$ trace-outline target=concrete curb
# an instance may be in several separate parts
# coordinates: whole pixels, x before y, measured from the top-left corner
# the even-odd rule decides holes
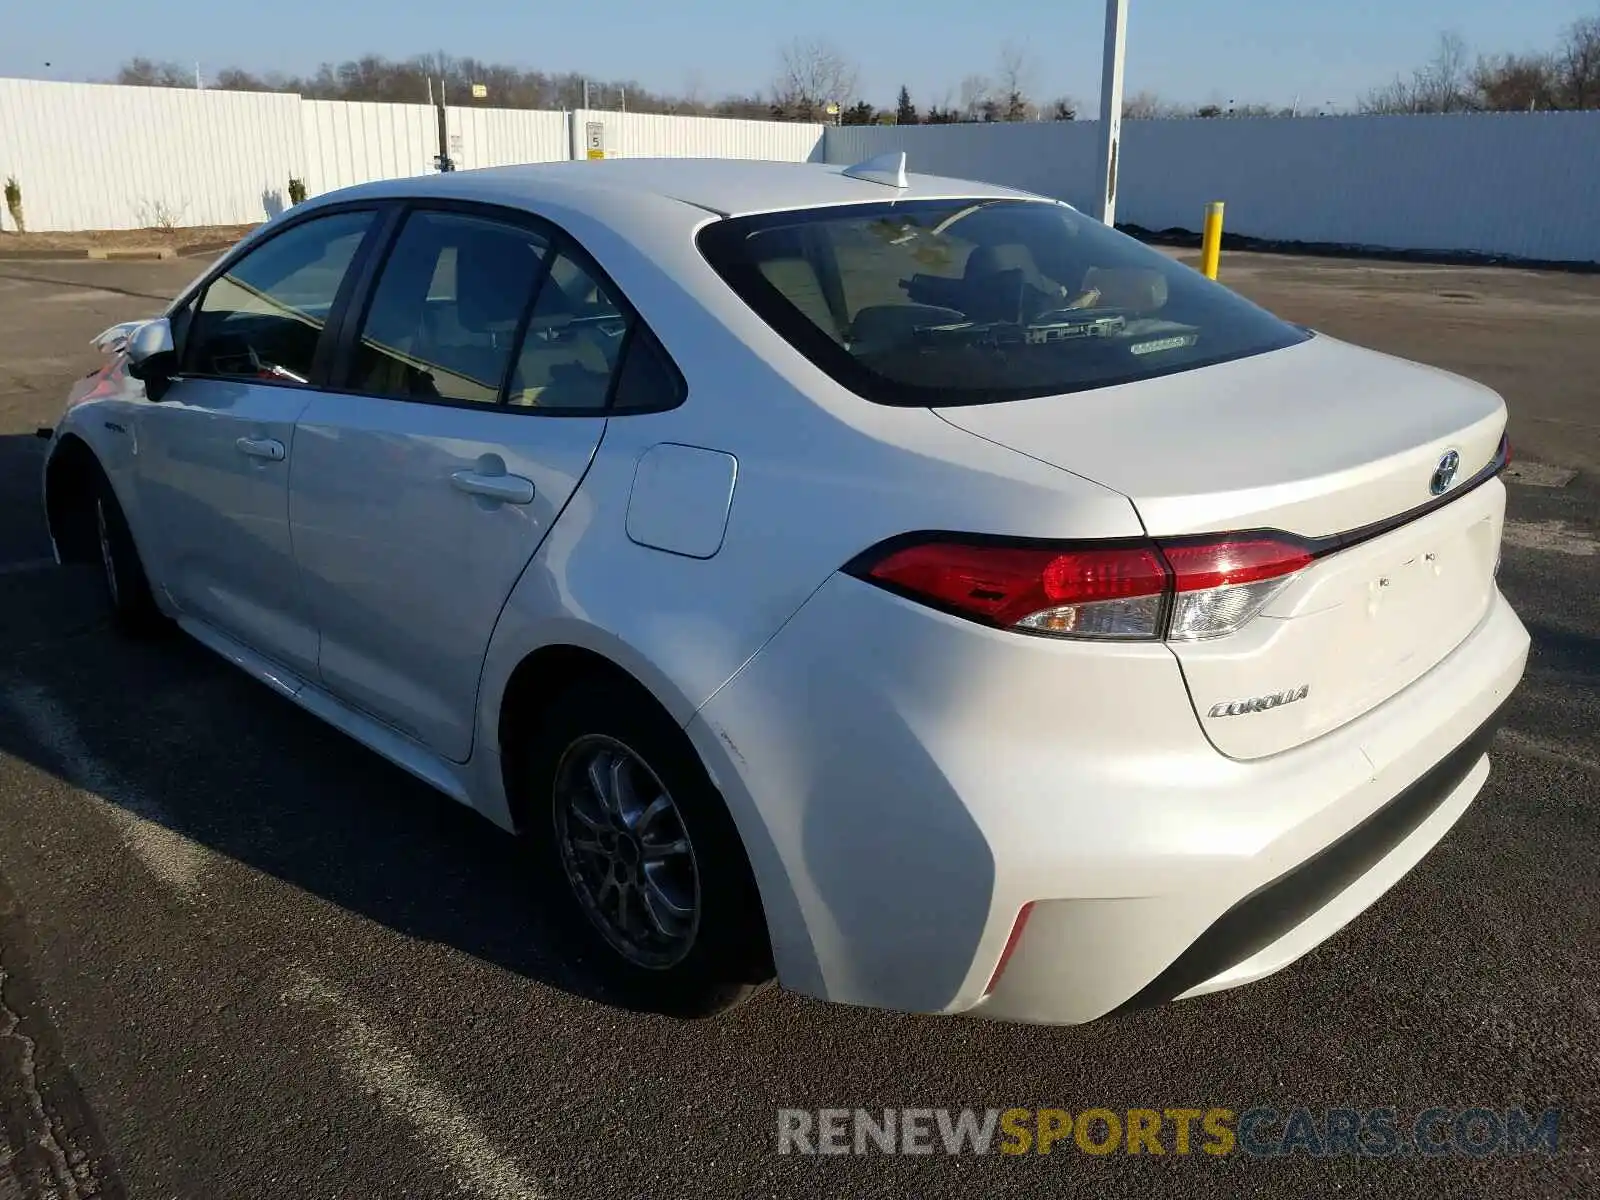
[[[126,248],[115,247],[13,249],[0,247],[0,261],[156,261],[200,255],[215,255],[229,249],[237,242],[233,240],[181,244],[176,246]]]
[[[44,249],[26,250],[16,250],[0,249],[0,261],[59,260],[82,259],[86,258],[86,252],[81,250]]]
[[[177,251],[172,247],[128,248],[101,248],[97,247],[86,250],[86,257],[93,260],[108,261],[152,261],[170,259],[176,257]]]

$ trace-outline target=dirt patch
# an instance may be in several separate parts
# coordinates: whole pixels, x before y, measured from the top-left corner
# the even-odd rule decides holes
[[[210,245],[227,244],[238,240],[255,228],[254,224],[241,225],[87,231],[24,233],[7,232],[0,235],[0,251],[14,254],[38,252],[69,252],[175,249],[196,244]]]

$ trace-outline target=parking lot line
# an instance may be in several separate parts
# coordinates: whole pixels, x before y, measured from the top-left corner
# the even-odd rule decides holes
[[[284,997],[287,1001],[317,1010],[335,1022],[340,1034],[333,1048],[344,1071],[373,1093],[382,1107],[411,1125],[425,1145],[441,1150],[448,1158],[463,1187],[491,1200],[545,1200],[548,1194],[537,1186],[520,1164],[497,1149],[481,1126],[453,1095],[428,1078],[420,1062],[364,1016],[354,998],[303,969]]]
[[[127,847],[157,879],[184,897],[196,892],[207,851],[175,831],[161,807],[138,789],[126,783],[90,752],[70,714],[42,689],[30,683],[10,682],[0,688],[0,705],[13,713],[34,742],[57,760],[64,778],[93,801],[95,807],[117,827]]]

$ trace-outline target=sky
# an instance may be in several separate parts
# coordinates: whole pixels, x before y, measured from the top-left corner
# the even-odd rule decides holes
[[[1098,104],[1104,0],[744,0],[605,0],[604,4],[411,0],[273,0],[265,5],[143,0],[131,8],[104,0],[55,0],[28,7],[27,22],[6,21],[0,48],[0,76],[104,81],[132,55],[200,64],[203,73],[234,65],[258,72],[308,73],[320,63],[375,53],[398,58],[435,50],[552,71],[572,70],[680,94],[695,86],[703,98],[770,88],[781,44],[795,38],[827,38],[858,64],[864,96],[887,107],[903,82],[921,106],[954,98],[963,76],[993,73],[1007,44],[1026,52],[1035,97],[1072,96],[1086,115]],[[1457,31],[1475,53],[1548,49],[1572,20],[1600,13],[1598,0],[1130,0],[1125,87],[1187,104],[1227,101],[1350,107],[1364,92],[1428,60],[1441,30]]]

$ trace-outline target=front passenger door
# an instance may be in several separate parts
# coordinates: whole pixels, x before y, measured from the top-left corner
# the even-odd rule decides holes
[[[140,411],[137,434],[136,475],[142,508],[152,522],[152,578],[165,588],[176,607],[305,678],[315,675],[318,637],[301,588],[289,538],[288,483],[294,450],[294,423],[313,395],[310,389],[325,364],[324,328],[364,241],[376,223],[376,209],[338,211],[290,226],[226,266],[174,320],[181,369],[161,398]]]

